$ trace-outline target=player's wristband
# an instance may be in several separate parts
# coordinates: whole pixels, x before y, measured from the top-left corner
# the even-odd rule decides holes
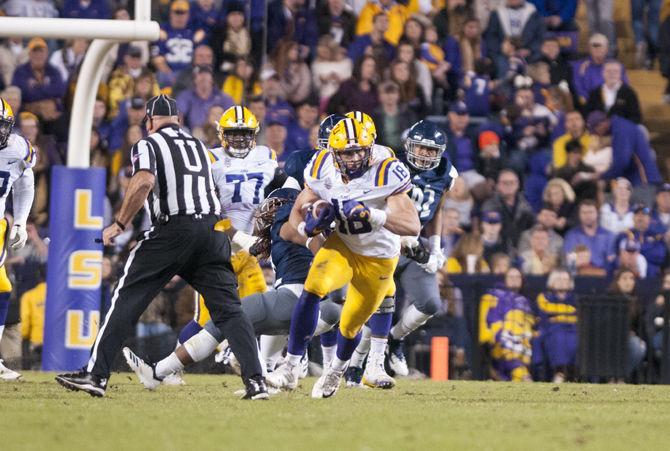
[[[315,237],[308,237],[306,242],[305,247],[310,248],[310,244],[314,238]]]
[[[114,221],[117,226],[118,227],[123,231],[127,230],[126,229],[126,226],[117,219],[114,220],[116,221]]]
[[[440,235],[433,235],[428,238],[428,247],[431,254],[441,253],[441,239]]]
[[[306,225],[305,220],[298,225],[297,230],[300,235],[304,237],[307,237],[305,230]]]
[[[386,222],[387,218],[386,212],[380,209],[370,208],[370,223],[373,229],[378,230],[382,228]]]

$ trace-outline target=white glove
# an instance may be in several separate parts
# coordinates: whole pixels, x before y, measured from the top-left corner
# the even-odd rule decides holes
[[[9,238],[10,246],[11,250],[16,251],[24,247],[26,243],[27,239],[27,233],[25,224],[15,224],[12,228],[10,232]]]
[[[431,274],[434,274],[443,267],[446,260],[446,258],[442,252],[431,253],[428,261],[424,264],[419,264],[425,271]]]
[[[403,249],[408,248],[413,249],[419,246],[419,242],[417,237],[415,236],[401,236],[400,242],[402,250]]]
[[[251,247],[256,241],[257,238],[253,236],[241,231],[237,231],[234,235],[231,241],[231,248],[232,254],[236,254],[238,252],[242,250],[248,252]]]

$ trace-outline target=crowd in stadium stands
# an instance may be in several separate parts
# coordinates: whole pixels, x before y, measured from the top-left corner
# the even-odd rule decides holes
[[[619,59],[611,0],[587,0],[588,43],[578,42],[577,0],[267,0],[172,0],[152,1],[152,15],[162,25],[159,41],[117,44],[106,60],[94,110],[91,165],[106,168],[109,177],[104,220],[109,223],[122,200],[130,177],[130,148],[145,132],[142,126],[145,100],[161,91],[176,97],[186,127],[211,147],[219,146],[215,124],[226,107],[243,102],[262,123],[257,143],[272,146],[282,163],[291,152],[315,147],[319,120],[326,114],[359,110],[369,113],[376,122],[379,143],[403,151],[403,132],[419,119],[431,115],[448,133],[447,155],[461,174],[444,203],[443,249],[448,258],[441,275],[446,300],[443,315],[463,317],[457,291],[448,282],[450,274],[491,273],[505,275],[504,283],[482,298],[481,339],[494,357],[514,352],[514,359],[493,367],[501,378],[527,378],[529,370],[544,353],[555,377],[565,377],[565,368],[574,365],[576,346],[574,276],[613,277],[612,290],[634,299],[636,282],[646,278],[661,278],[670,261],[670,184],[663,184],[636,91]],[[16,286],[17,336],[6,330],[3,356],[12,358],[21,333],[31,352],[40,349],[45,300],[44,265],[47,259],[50,167],[65,163],[69,118],[77,78],[89,41],[78,39],[65,41],[9,38],[0,41],[0,90],[17,115],[17,129],[40,150],[35,175],[37,192],[29,226],[29,246],[6,259]],[[631,0],[637,67],[650,69],[657,66],[670,81],[670,18],[661,14],[661,0]],[[0,0],[0,11],[9,16],[129,20],[133,6],[130,0]],[[137,336],[160,334],[188,321],[192,306],[180,280],[173,281],[140,319]],[[106,249],[103,265],[102,311],[107,308],[116,277],[137,232],[148,226],[149,216],[140,214],[112,249]],[[660,351],[660,338],[652,332],[644,340],[631,331],[630,372],[639,366],[648,345]],[[524,275],[549,276],[545,291],[535,300],[518,295]],[[652,312],[634,312],[633,322],[662,315],[663,297],[651,302]],[[520,313],[513,329],[501,334],[497,325],[510,310]],[[664,100],[670,103],[670,82]]]

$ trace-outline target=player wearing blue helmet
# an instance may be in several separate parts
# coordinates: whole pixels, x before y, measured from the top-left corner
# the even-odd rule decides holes
[[[242,308],[253,324],[256,334],[277,335],[285,335],[288,331],[292,313],[302,289],[314,255],[323,241],[319,236],[309,240],[298,233],[288,221],[292,208],[299,191],[291,188],[281,188],[271,192],[259,207],[255,215],[254,235],[258,237],[251,249],[252,253],[262,259],[270,257],[276,272],[277,279],[273,290],[248,296],[241,300]],[[148,364],[135,355],[130,349],[124,348],[124,355],[129,365],[135,372],[144,386],[149,389],[156,389],[167,376],[181,370],[185,365],[205,359],[212,353],[223,338],[217,329],[210,320],[201,331],[190,338],[181,345],[170,355],[156,364]],[[328,330],[338,323],[341,307],[329,301],[323,301],[320,307],[320,319],[316,335]]]
[[[447,145],[446,134],[433,122],[422,120],[413,125],[409,130],[405,142],[404,152],[398,154],[398,158],[405,163],[411,172],[412,189],[408,194],[416,206],[422,226],[421,244],[412,240],[405,240],[405,244],[411,248],[401,257],[394,275],[401,301],[406,297],[413,303],[407,307],[395,326],[391,328],[394,306],[385,306],[371,318],[368,324],[371,341],[363,340],[355,353],[348,371],[347,380],[349,386],[358,385],[363,375],[363,383],[371,387],[391,388],[395,382],[384,371],[384,354],[390,330],[389,351],[390,366],[400,377],[408,374],[402,343],[404,337],[422,325],[437,312],[441,302],[438,285],[435,273],[443,266],[445,259],[441,249],[440,239],[442,223],[441,211],[446,192],[450,190],[458,173],[444,153]],[[364,374],[361,367],[369,348],[370,353]],[[416,246],[426,247],[427,252],[417,252]]]

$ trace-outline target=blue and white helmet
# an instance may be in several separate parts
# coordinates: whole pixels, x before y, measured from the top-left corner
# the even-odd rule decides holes
[[[409,130],[405,139],[405,147],[407,163],[418,170],[430,170],[436,168],[440,163],[441,158],[447,146],[447,138],[445,132],[434,123],[426,120],[421,120],[412,126]],[[421,147],[423,150],[419,151],[417,147]]]
[[[347,117],[340,114],[331,114],[323,119],[319,125],[319,130],[318,134],[317,145],[319,150],[328,150],[328,141],[332,130],[338,122],[339,122]]]

